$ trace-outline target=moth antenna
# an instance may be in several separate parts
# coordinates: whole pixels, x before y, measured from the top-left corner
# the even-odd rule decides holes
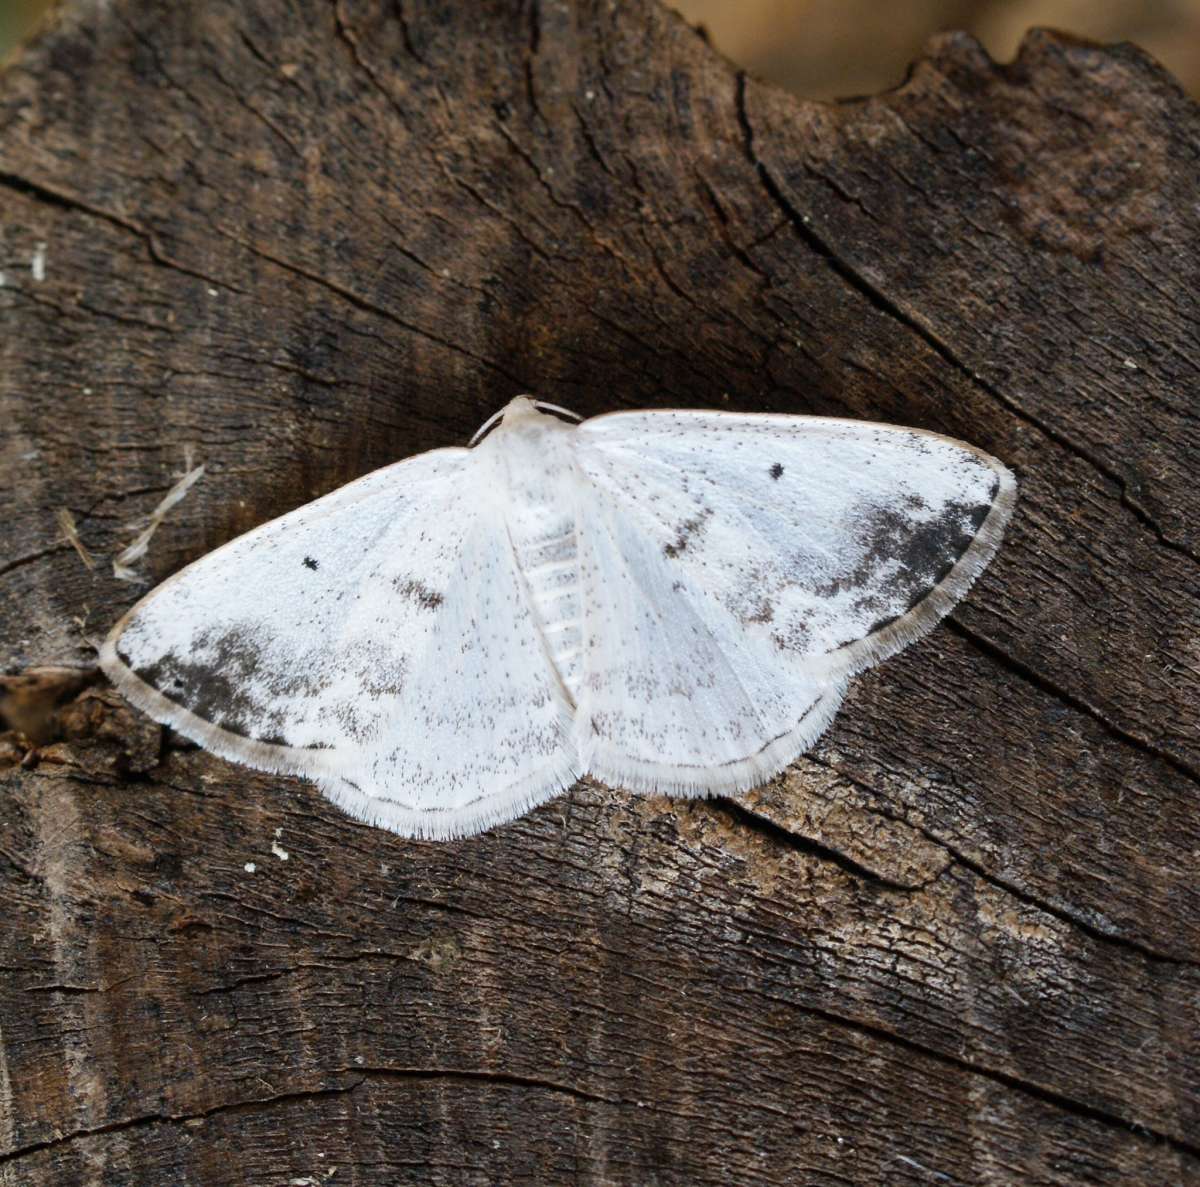
[[[495,423],[503,417],[505,409],[501,408],[487,419],[480,427],[471,438],[468,444],[469,448],[474,446],[491,428]]]
[[[572,418],[577,422],[582,422],[584,417],[566,408],[546,402],[535,400],[533,405],[536,409],[556,412]]]

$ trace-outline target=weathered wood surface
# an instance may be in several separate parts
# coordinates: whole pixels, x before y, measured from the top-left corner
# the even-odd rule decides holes
[[[461,440],[510,395],[531,390],[588,415],[619,406],[690,405],[858,415],[937,429],[979,444],[1016,468],[1023,496],[1005,548],[949,624],[857,684],[826,740],[782,779],[736,804],[652,800],[588,784],[512,826],[461,844],[414,844],[346,820],[308,784],[250,773],[173,743],[101,686],[73,686],[35,761],[10,732],[0,802],[0,1183],[9,1184],[565,1183],[614,1184],[1160,1184],[1200,1182],[1200,346],[1200,110],[1132,47],[1101,49],[1034,32],[1013,65],[995,65],[967,38],[943,37],[896,91],[834,106],[805,103],[742,78],[672,14],[649,3],[75,0],[0,78],[0,645],[7,671],[91,663],[90,645],[137,592],[79,561],[54,516],[71,508],[87,548],[109,557],[173,482],[191,445],[208,473],[155,537],[146,568],[155,580],[241,531],[399,456]]]

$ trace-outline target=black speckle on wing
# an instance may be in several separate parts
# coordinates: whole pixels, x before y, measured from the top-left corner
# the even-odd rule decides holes
[[[319,562],[314,558],[310,556],[305,556],[302,563],[307,568],[313,571],[317,571],[319,568]]]
[[[444,603],[444,596],[439,592],[432,589],[418,578],[407,577],[401,578],[397,577],[393,584],[399,594],[424,609],[431,611],[438,609]]]
[[[769,474],[773,480],[777,480],[783,476],[784,468],[779,462],[775,462],[769,469]]]
[[[744,619],[745,623],[768,624],[774,622],[775,608],[771,601],[764,597],[759,602],[757,606]]]
[[[694,537],[698,536],[703,530],[706,522],[712,515],[711,509],[706,508],[697,515],[684,521],[676,529],[675,539],[667,543],[663,548],[664,555],[670,558],[675,558],[685,551]]]

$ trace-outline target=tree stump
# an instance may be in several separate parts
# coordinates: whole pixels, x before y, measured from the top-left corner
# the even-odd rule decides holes
[[[831,105],[798,100],[740,75],[674,14],[652,3],[381,0],[71,0],[0,77],[1,644],[8,674],[0,815],[0,1183],[161,1184],[1164,1184],[1200,1182],[1200,418],[1200,109],[1140,51],[1031,32],[1015,63],[998,65],[966,36],[942,36],[894,91]],[[408,453],[464,441],[485,416],[522,391],[592,414],[620,407],[689,406],[858,416],[943,431],[995,453],[1017,471],[1021,502],[1001,553],[951,620],[900,657],[858,679],[830,734],[780,779],[733,802],[648,799],[588,782],[516,823],[461,843],[415,843],[348,820],[306,782],[257,774],[177,743],[94,678],[92,644],[140,591],[113,578],[110,560],[179,475],[189,448],[207,472],[156,534],[142,568],[154,582],[248,528]],[[87,569],[55,518],[65,508],[100,565]]]

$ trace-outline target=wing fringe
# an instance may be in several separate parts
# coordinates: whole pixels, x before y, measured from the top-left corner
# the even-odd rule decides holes
[[[217,756],[269,773],[300,776],[315,782],[322,793],[340,809],[359,821],[417,839],[446,840],[470,836],[517,818],[570,787],[583,772],[567,748],[554,762],[496,793],[491,792],[459,807],[421,810],[369,793],[337,773],[333,766],[333,752],[279,746],[244,737],[219,727],[172,700],[136,675],[116,652],[116,640],[124,624],[124,619],[100,648],[99,666],[128,702]],[[564,736],[570,727],[564,722]]]
[[[643,793],[692,798],[711,797],[743,792],[759,786],[783,770],[812,746],[828,727],[840,707],[846,688],[843,684],[827,688],[809,707],[793,729],[773,739],[753,754],[719,766],[663,764],[633,758],[595,735],[586,741],[589,752],[585,765],[588,773],[609,784]]]

